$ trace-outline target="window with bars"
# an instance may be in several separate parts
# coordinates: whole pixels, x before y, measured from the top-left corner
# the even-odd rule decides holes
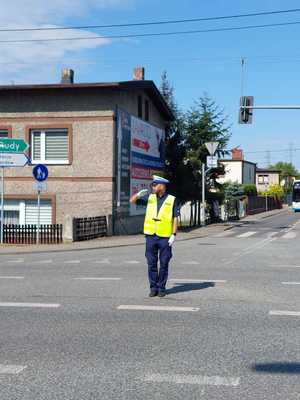
[[[0,129],[0,138],[7,138],[8,136],[8,129]]]
[[[67,129],[49,129],[47,130],[31,130],[31,160],[33,164],[37,163],[56,164],[69,164],[69,138]]]

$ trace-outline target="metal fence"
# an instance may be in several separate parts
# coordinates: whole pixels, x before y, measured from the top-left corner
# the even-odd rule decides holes
[[[272,210],[282,208],[282,202],[278,199],[276,197],[266,196],[250,196],[248,197],[247,206],[247,214],[250,215]]]
[[[36,244],[37,240],[37,225],[24,225],[8,224],[3,225],[3,239],[4,243],[9,244]],[[63,239],[63,228],[61,224],[53,224],[49,225],[41,225],[39,233],[39,244],[57,244],[62,243]]]
[[[100,217],[82,218],[73,218],[73,240],[76,241],[88,240],[93,239],[107,235],[107,220],[105,216],[98,216]]]

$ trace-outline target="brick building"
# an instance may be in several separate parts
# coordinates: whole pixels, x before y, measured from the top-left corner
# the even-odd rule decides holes
[[[150,126],[164,130],[173,117],[171,112],[153,81],[144,80],[144,68],[135,68],[133,81],[105,83],[73,83],[73,70],[64,70],[60,84],[22,85],[0,86],[0,137],[8,137],[23,138],[30,144],[29,153],[31,164],[23,168],[5,168],[5,223],[34,224],[37,219],[36,192],[32,175],[32,165],[39,163],[47,164],[49,171],[46,192],[42,194],[41,223],[64,223],[66,218],[79,217],[91,217],[101,215],[116,215],[117,167],[117,138],[118,110],[121,109]],[[130,225],[132,230],[136,229],[141,217],[137,216],[130,219],[136,222]]]

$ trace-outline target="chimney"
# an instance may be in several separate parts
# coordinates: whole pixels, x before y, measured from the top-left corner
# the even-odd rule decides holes
[[[61,80],[61,84],[73,84],[74,82],[74,70],[66,68],[64,68],[63,70],[62,68]]]
[[[144,80],[145,78],[145,68],[141,66],[138,66],[134,68],[133,75],[133,80]]]
[[[240,161],[244,159],[243,152],[243,150],[241,149],[235,148],[231,150],[232,156],[232,160],[240,160]]]

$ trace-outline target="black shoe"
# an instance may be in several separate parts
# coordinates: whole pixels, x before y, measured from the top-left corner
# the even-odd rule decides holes
[[[158,297],[165,297],[166,296],[166,292],[165,291],[161,291],[158,293]]]
[[[157,294],[157,291],[151,290],[149,294],[149,297],[153,297],[157,296],[158,292]]]

